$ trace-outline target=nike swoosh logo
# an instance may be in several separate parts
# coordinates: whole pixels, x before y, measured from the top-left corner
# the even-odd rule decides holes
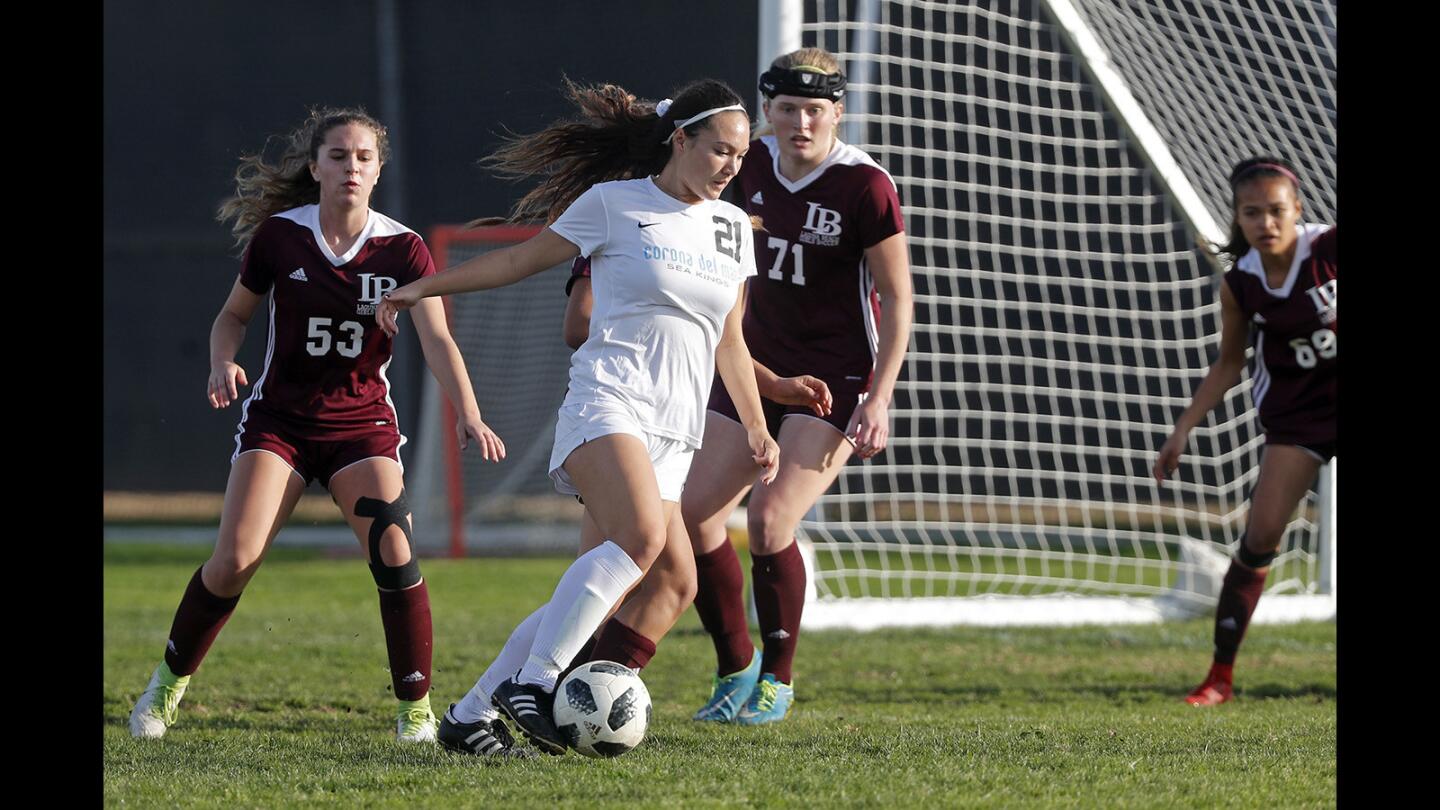
[[[649,223],[637,223],[638,227],[643,229],[643,228],[651,226],[661,224],[657,222],[651,222]]]

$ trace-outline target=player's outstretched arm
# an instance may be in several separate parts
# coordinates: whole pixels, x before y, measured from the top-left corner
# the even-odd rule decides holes
[[[244,286],[237,277],[226,301],[212,326],[210,337],[210,372],[207,385],[207,398],[214,409],[226,407],[238,398],[238,385],[249,385],[245,371],[233,361],[243,341],[249,321],[263,299]]]
[[[755,365],[743,337],[742,318],[745,287],[741,284],[736,303],[726,318],[723,333],[716,349],[715,365],[747,432],[748,443],[756,463],[763,468],[762,481],[766,484],[771,483],[778,473],[779,448],[768,432],[759,398],[756,380]]]
[[[377,309],[377,321],[385,332],[392,337],[398,332],[397,311],[408,309],[424,298],[494,288],[512,284],[543,270],[571,260],[580,253],[578,247],[546,227],[534,237],[517,245],[484,253],[434,275],[419,279],[386,294]]]
[[[1222,319],[1221,343],[1218,355],[1188,406],[1178,419],[1170,436],[1160,449],[1152,471],[1158,483],[1176,470],[1187,444],[1190,431],[1207,417],[1209,412],[1222,402],[1227,391],[1239,382],[1244,365],[1248,326],[1245,317],[1227,284],[1222,281],[1220,288]]]
[[[464,362],[447,326],[443,305],[438,299],[428,299],[419,302],[413,309],[414,323],[428,367],[458,414],[456,429],[459,447],[464,450],[473,438],[484,459],[497,462],[505,458],[506,452],[503,441],[483,422]]]
[[[864,460],[882,452],[888,442],[888,409],[908,345],[913,317],[913,290],[908,259],[908,244],[905,233],[899,232],[865,249],[866,260],[881,300],[881,307],[876,364],[871,390],[865,401],[856,408],[847,432],[855,441],[857,455]]]

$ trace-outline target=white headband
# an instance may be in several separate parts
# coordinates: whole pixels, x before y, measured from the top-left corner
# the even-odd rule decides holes
[[[673,138],[675,133],[687,126],[715,114],[726,111],[739,111],[744,112],[745,108],[741,103],[727,106],[708,109],[683,121],[675,123],[675,128],[661,144],[668,144]],[[657,114],[663,116],[669,109],[672,103],[671,99],[664,99],[656,107]]]

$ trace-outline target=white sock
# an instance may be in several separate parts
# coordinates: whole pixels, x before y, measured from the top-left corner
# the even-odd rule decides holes
[[[494,720],[498,716],[498,712],[491,703],[491,696],[495,687],[504,681],[515,676],[527,659],[538,628],[548,605],[543,605],[519,623],[507,640],[499,654],[470,690],[451,710],[452,717],[458,722],[469,723]]]
[[[573,659],[584,644],[599,627],[611,609],[642,576],[643,572],[617,544],[607,539],[601,545],[578,558],[567,570],[557,586],[538,629],[527,660],[516,679],[520,682],[539,685],[548,691],[553,691],[559,674]]]

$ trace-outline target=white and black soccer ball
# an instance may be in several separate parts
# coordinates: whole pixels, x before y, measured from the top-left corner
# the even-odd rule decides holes
[[[640,743],[648,727],[651,716],[651,700],[647,688],[636,673],[619,663],[608,661],[595,661],[577,667],[560,683],[555,692],[553,714],[554,723],[571,748],[588,757],[614,757],[626,753]]]

